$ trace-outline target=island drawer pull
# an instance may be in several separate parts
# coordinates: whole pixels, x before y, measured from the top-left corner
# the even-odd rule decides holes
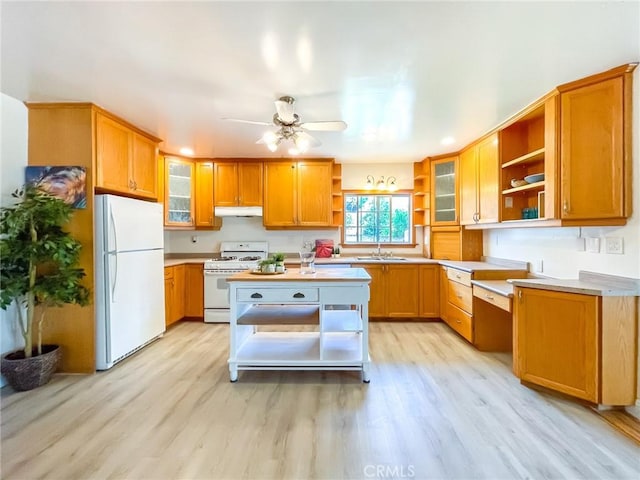
[[[259,293],[253,293],[251,296],[251,298],[257,298],[255,299],[263,298],[263,296]]]
[[[302,293],[298,292],[293,295],[293,298],[305,298],[305,295]]]

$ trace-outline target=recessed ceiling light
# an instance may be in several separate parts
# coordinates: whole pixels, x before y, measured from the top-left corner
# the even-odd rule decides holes
[[[455,142],[455,138],[451,136],[447,136],[441,139],[441,144],[444,145],[450,145],[454,143]]]
[[[183,155],[192,156],[194,153],[193,149],[192,149],[188,147],[182,147],[181,149],[180,147],[179,153]]]

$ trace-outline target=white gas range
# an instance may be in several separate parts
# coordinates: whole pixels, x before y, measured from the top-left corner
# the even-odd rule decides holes
[[[229,323],[229,311],[228,284],[225,279],[234,273],[257,268],[259,262],[268,257],[268,242],[221,242],[220,257],[207,260],[204,265],[204,321],[208,323]]]

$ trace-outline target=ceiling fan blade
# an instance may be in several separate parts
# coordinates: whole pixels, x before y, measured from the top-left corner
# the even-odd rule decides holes
[[[317,131],[341,131],[346,130],[347,126],[346,122],[342,121],[321,121],[317,122],[306,122],[299,125],[306,130]]]
[[[259,125],[267,126],[271,126],[274,124],[273,123],[257,121],[245,120],[241,119],[227,118],[222,118],[222,120],[240,123],[252,124]]]
[[[296,119],[294,113],[294,105],[293,107],[294,100],[292,97],[284,96],[279,99],[275,101],[275,105],[278,117],[283,123],[288,124],[292,124]]]

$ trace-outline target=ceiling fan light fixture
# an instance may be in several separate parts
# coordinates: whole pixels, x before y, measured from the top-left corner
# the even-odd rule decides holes
[[[269,145],[273,144],[277,146],[279,139],[278,135],[274,132],[272,131],[268,131],[263,134],[262,138],[263,142]]]
[[[310,145],[310,143],[307,139],[303,138],[298,137],[300,136],[295,136],[294,141],[296,148],[300,153],[303,153],[307,151]]]

